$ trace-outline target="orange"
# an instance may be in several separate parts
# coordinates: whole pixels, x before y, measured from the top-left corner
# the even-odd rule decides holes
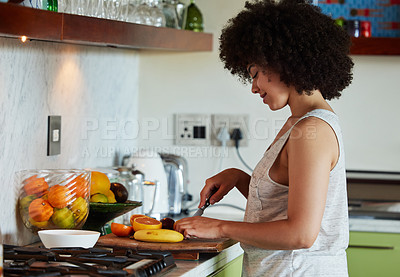
[[[106,174],[96,171],[92,171],[91,174],[91,180],[90,195],[97,194],[95,193],[107,194],[111,187],[111,184]]]
[[[39,222],[48,221],[53,214],[53,208],[49,203],[48,201],[41,199],[43,198],[39,198],[32,201],[29,206],[29,215],[34,221]]]
[[[153,218],[149,217],[139,217],[135,218],[132,225],[135,232],[139,230],[150,229],[161,229],[162,227],[162,223],[159,221]]]
[[[133,226],[129,226],[122,224],[116,223],[112,222],[114,223],[111,223],[111,232],[117,236],[122,237],[126,237],[131,235],[135,232],[134,231],[132,227]]]
[[[148,217],[148,216],[141,214],[133,214],[130,218],[130,222],[133,227],[133,225],[134,219],[138,217]]]
[[[89,182],[83,176],[82,177],[83,173],[75,178],[70,182],[66,185],[69,189],[72,192],[70,193],[76,197],[80,197],[85,198],[88,196],[89,192]]]
[[[176,224],[177,224],[179,220],[177,220],[173,225],[173,230],[175,230]]]
[[[28,178],[23,181],[24,187],[24,189],[27,195],[32,195],[34,194],[38,196],[39,197],[43,195],[47,190],[49,187],[48,183],[46,182],[44,178],[37,178],[37,175],[35,175]]]
[[[59,185],[55,185],[50,188],[48,195],[48,201],[53,207],[58,208],[63,208],[67,206],[72,196],[68,188],[64,186]]]

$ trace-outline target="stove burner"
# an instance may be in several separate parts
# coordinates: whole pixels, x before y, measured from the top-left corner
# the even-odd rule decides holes
[[[87,249],[81,248],[56,248],[48,249],[40,247],[22,247],[11,245],[4,245],[4,276],[73,276],[77,275],[84,276],[125,276],[144,277],[157,275],[158,273],[166,271],[176,266],[172,255],[168,252],[138,252],[129,249],[91,248]]]

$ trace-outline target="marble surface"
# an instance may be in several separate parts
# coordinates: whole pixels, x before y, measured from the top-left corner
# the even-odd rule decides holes
[[[163,276],[171,277],[175,277],[179,276],[184,277],[203,276],[207,276],[219,269],[244,253],[238,242],[236,244],[224,250],[217,254],[200,254],[200,259],[196,261],[182,260],[175,260],[177,267],[173,269],[164,275]]]
[[[27,169],[74,168],[82,168],[111,166],[125,154],[130,152],[136,146],[138,122],[138,55],[136,51],[101,47],[82,46],[47,42],[30,41],[23,43],[16,39],[0,38],[0,165],[1,169],[0,182],[0,224],[5,243],[27,244],[36,239],[21,223],[16,209],[19,186],[13,184],[14,174],[17,170]],[[61,155],[47,156],[47,118],[50,114],[62,116],[61,141]]]

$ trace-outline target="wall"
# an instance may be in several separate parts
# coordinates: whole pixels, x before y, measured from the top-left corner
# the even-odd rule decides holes
[[[277,129],[284,123],[289,114],[288,109],[272,112],[263,104],[258,96],[252,95],[249,86],[242,85],[224,69],[218,57],[218,38],[222,28],[228,19],[234,16],[242,8],[245,1],[241,0],[205,0],[197,2],[204,16],[205,22],[205,31],[214,34],[214,49],[212,53],[179,53],[165,55],[161,53],[142,53],[140,57],[140,73],[139,116],[142,122],[153,122],[153,129],[147,131],[145,136],[141,137],[139,145],[143,147],[153,147],[158,150],[180,154],[187,158],[189,165],[190,192],[195,195],[196,200],[206,178],[218,172],[220,159],[219,148],[207,147],[198,148],[173,145],[173,114],[178,113],[245,113],[250,115],[250,139],[249,146],[241,149],[241,153],[248,164],[254,167],[267,147],[272,141]],[[331,103],[341,119],[344,135],[348,169],[379,170],[387,170],[400,171],[400,129],[397,121],[400,117],[400,112],[397,106],[400,99],[399,89],[400,56],[381,57],[361,56],[354,56],[355,67],[353,84],[343,92],[343,97]],[[228,155],[223,161],[223,168],[236,167],[246,170],[238,158],[234,150],[230,149]],[[227,195],[221,203],[234,204],[244,208],[245,204],[244,198],[236,192]],[[220,212],[231,212],[226,208],[220,208]]]
[[[332,105],[341,118],[344,135],[346,151],[347,169],[368,170],[393,171],[400,171],[400,130],[398,122],[400,115],[398,104],[400,100],[400,80],[399,76],[400,68],[400,56],[352,56],[354,63],[355,63],[353,81],[349,88],[344,91],[342,97],[338,100],[332,101]]]
[[[105,166],[111,166],[119,153],[135,146],[135,139],[128,128],[121,127],[124,123],[137,121],[138,82],[137,78],[138,56],[135,51],[120,50],[111,48],[102,48],[33,41],[23,44],[18,40],[1,38],[0,43],[0,122],[1,126],[0,137],[0,165],[1,169],[0,182],[0,214],[1,230],[8,243],[26,243],[35,238],[22,226],[16,211],[16,203],[19,187],[13,187],[14,172],[23,169],[72,168],[83,168]],[[47,115],[62,115],[62,126],[61,155],[47,157]]]

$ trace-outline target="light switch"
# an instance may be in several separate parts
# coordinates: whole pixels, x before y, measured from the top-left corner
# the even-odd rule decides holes
[[[61,116],[48,116],[48,128],[47,149],[47,156],[57,155],[60,154],[61,148]]]
[[[52,141],[54,142],[58,142],[59,140],[59,131],[60,131],[59,129],[55,129],[54,131],[53,129]]]

